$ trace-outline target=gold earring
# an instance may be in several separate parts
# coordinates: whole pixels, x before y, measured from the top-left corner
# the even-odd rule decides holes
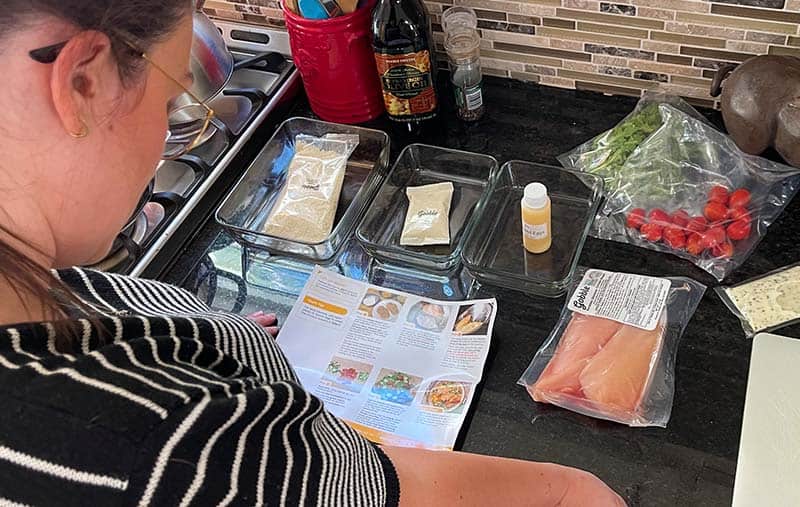
[[[89,128],[87,124],[81,119],[80,121],[82,126],[80,131],[78,133],[70,132],[69,133],[70,136],[77,139],[81,139],[87,137],[89,134]]]

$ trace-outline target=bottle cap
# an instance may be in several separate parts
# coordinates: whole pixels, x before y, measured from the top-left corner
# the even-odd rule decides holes
[[[547,189],[543,184],[536,182],[527,185],[524,190],[523,205],[529,208],[541,208],[546,207],[548,195]]]
[[[451,60],[455,63],[468,63],[472,59],[476,59],[479,57],[480,35],[476,29],[462,27],[458,27],[450,31],[445,35],[444,48]]]
[[[465,6],[454,6],[445,10],[441,17],[441,22],[443,30],[446,34],[454,28],[466,28],[477,29],[477,14],[472,8]]]

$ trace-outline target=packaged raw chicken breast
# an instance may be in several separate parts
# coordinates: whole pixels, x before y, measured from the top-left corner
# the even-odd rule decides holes
[[[588,269],[575,287],[556,327],[537,353],[518,383],[524,386],[535,401],[552,404],[590,416],[609,420],[632,426],[666,426],[671,412],[674,390],[675,357],[679,340],[705,291],[705,286],[689,278],[658,278]]]

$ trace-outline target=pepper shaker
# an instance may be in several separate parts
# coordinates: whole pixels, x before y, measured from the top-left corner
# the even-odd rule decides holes
[[[447,53],[450,65],[450,79],[453,86],[459,119],[466,121],[475,121],[482,117],[484,110],[482,91],[482,74],[480,60],[480,35],[477,29],[477,16],[472,8],[460,6],[450,8],[442,14],[442,23],[445,34],[444,47]]]

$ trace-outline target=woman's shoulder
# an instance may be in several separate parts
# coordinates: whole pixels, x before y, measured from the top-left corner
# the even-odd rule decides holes
[[[142,308],[175,314],[180,313],[206,313],[211,311],[207,305],[190,292],[176,286],[157,281],[75,267],[66,269],[56,270],[51,272],[88,306],[102,313],[120,314],[133,308]]]
[[[152,326],[167,326],[165,332],[173,332],[172,327],[179,325],[189,328],[182,332],[210,342],[248,364],[261,374],[279,371],[284,375],[290,370],[274,341],[264,328],[249,318],[233,313],[214,310],[188,291],[162,282],[78,268],[72,268],[55,272],[61,281],[95,314],[107,318],[135,318],[126,320],[135,328],[143,328],[141,332],[148,332]],[[79,311],[72,314],[76,319],[83,316]]]
[[[26,359],[14,351],[14,344],[24,344],[33,355],[38,356],[64,349],[63,344],[77,346],[80,353],[89,354],[110,343],[123,344],[137,339],[156,340],[179,344],[181,353],[192,354],[188,350],[202,349],[204,355],[214,358],[212,366],[250,372],[263,381],[297,380],[294,373],[273,338],[257,323],[241,315],[213,310],[187,291],[164,283],[78,268],[56,271],[58,278],[82,301],[83,308],[65,308],[71,319],[69,327],[73,336],[65,336],[64,326],[54,326],[50,323],[30,323],[0,329],[0,353],[4,350],[13,358]]]

